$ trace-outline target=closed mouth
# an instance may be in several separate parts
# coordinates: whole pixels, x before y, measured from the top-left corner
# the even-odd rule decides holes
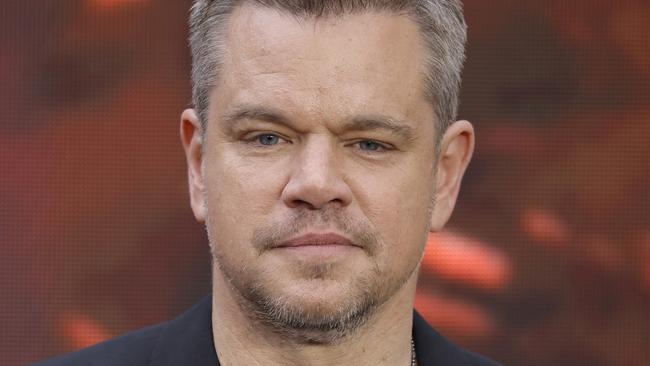
[[[312,246],[347,246],[360,247],[344,236],[334,233],[324,233],[320,234],[316,233],[308,233],[282,242],[276,248],[290,248]]]

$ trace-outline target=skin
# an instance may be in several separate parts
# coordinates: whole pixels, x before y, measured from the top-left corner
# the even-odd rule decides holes
[[[462,177],[472,155],[474,140],[473,128],[466,120],[453,123],[442,137],[439,157],[435,155],[435,116],[432,103],[424,98],[422,59],[424,54],[416,24],[407,17],[389,14],[367,13],[320,19],[301,19],[276,11],[245,4],[234,11],[227,31],[225,56],[221,78],[211,94],[207,130],[203,132],[195,110],[184,110],[181,120],[181,138],[186,153],[192,210],[199,222],[206,222],[213,258],[213,334],[220,362],[224,365],[319,365],[352,364],[407,365],[410,361],[410,337],[417,272],[429,231],[440,231],[453,210]],[[353,300],[373,295],[380,304],[359,327],[338,338],[315,331],[282,331],[252,315],[245,288],[251,285],[311,320],[339,316],[355,305]],[[306,234],[337,234],[358,245],[296,248],[276,248],[274,244]]]

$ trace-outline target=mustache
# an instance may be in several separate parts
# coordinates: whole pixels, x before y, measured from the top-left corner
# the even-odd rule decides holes
[[[371,225],[367,222],[352,218],[342,208],[328,208],[321,210],[298,209],[292,212],[288,218],[257,229],[253,234],[253,246],[260,255],[264,251],[277,247],[283,242],[303,232],[309,231],[309,229],[320,228],[335,229],[352,241],[354,245],[358,246],[362,248],[372,256],[382,244],[379,236]]]

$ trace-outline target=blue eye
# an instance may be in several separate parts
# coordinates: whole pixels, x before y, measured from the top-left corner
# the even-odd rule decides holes
[[[359,142],[358,141],[359,147],[361,150],[372,151],[376,151],[382,148],[382,146],[376,142],[374,141],[368,140],[364,140]]]
[[[280,139],[277,135],[271,134],[262,134],[257,137],[257,141],[262,145],[268,146],[275,145],[279,143]]]

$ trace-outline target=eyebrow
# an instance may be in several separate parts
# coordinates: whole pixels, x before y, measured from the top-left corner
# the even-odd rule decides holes
[[[408,122],[384,115],[359,115],[353,117],[342,126],[341,131],[358,131],[385,130],[390,132],[409,142],[415,138],[416,134],[415,130]],[[288,119],[283,116],[282,113],[271,108],[260,106],[243,105],[236,107],[233,111],[226,113],[223,117],[223,121],[231,128],[238,122],[244,120],[258,120],[280,125],[290,128],[295,128]]]
[[[243,120],[258,120],[281,125],[291,127],[289,121],[278,112],[272,109],[264,107],[243,105],[237,107],[232,111],[227,113],[222,117],[224,122],[231,128],[236,123]]]
[[[382,129],[390,132],[409,142],[413,140],[416,136],[415,129],[406,122],[389,116],[381,115],[370,115],[366,116],[356,116],[348,123],[343,128],[344,131],[362,131]]]

